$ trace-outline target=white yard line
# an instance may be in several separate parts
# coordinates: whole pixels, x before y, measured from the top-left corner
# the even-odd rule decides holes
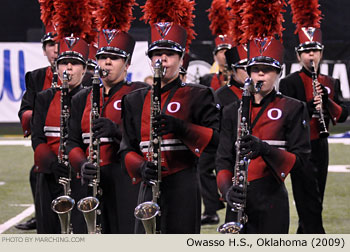
[[[8,229],[15,225],[25,218],[33,214],[34,212],[34,206],[32,203],[32,205],[16,216],[12,218],[4,223],[0,225],[0,234],[4,232]]]
[[[331,172],[350,172],[350,165],[329,165],[328,167],[328,171]]]
[[[346,145],[350,145],[350,138],[328,138],[328,143],[337,143],[335,144],[341,143]]]
[[[1,145],[10,146],[23,145],[29,147],[31,146],[31,140],[0,140],[0,147]]]

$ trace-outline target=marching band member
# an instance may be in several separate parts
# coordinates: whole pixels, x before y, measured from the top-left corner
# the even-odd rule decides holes
[[[74,168],[80,171],[83,181],[88,181],[96,177],[97,168],[87,160],[89,148],[90,127],[92,123],[92,130],[95,137],[100,139],[100,187],[102,191],[101,200],[101,223],[102,233],[133,233],[134,227],[134,220],[133,211],[136,207],[138,191],[138,185],[133,185],[125,171],[121,170],[120,159],[118,152],[122,134],[121,123],[121,101],[123,96],[134,90],[147,86],[144,82],[126,82],[127,71],[130,65],[135,43],[134,39],[127,33],[132,19],[132,6],[136,4],[134,0],[103,0],[101,9],[97,13],[97,20],[99,29],[98,42],[98,50],[96,56],[98,66],[109,74],[101,77],[103,86],[100,90],[100,117],[92,122],[90,121],[91,101],[92,89],[86,89],[78,94],[72,101],[73,106],[69,129],[69,138],[68,145],[70,162]]]
[[[179,70],[182,63],[185,50],[194,35],[192,20],[192,12],[195,2],[187,0],[172,0],[162,1],[148,0],[143,8],[145,13],[143,18],[151,25],[151,40],[147,53],[154,67],[160,59],[165,73],[161,80],[161,114],[155,118],[150,119],[151,107],[151,88],[140,89],[125,96],[123,100],[123,136],[120,150],[125,168],[133,182],[136,184],[142,181],[140,193],[145,190],[146,197],[139,201],[148,199],[147,189],[153,180],[159,179],[156,164],[147,161],[148,147],[150,143],[150,134],[162,135],[161,156],[161,163],[162,169],[161,176],[159,205],[161,213],[160,220],[158,224],[161,233],[200,233],[200,224],[201,204],[196,165],[196,160],[206,148],[216,149],[218,121],[218,112],[215,106],[214,97],[212,90],[200,85],[182,83],[179,76]],[[185,6],[187,13],[180,12]],[[137,225],[136,232],[142,232]],[[149,127],[152,121],[153,128]]]
[[[299,61],[302,66],[301,70],[289,75],[280,82],[279,90],[284,94],[304,102],[306,102],[310,119],[310,128],[311,154],[305,169],[292,171],[291,175],[294,199],[299,218],[299,222],[297,233],[325,233],[322,221],[322,206],[328,170],[329,157],[328,148],[328,128],[330,120],[334,124],[346,121],[348,114],[347,108],[342,103],[342,94],[339,81],[329,76],[321,74],[319,68],[323,53],[323,49],[320,26],[321,13],[318,9],[318,0],[313,0],[303,1],[291,0],[290,3],[292,8],[293,18],[293,22],[296,23],[299,40],[299,44],[296,48],[296,55]],[[313,86],[315,86],[316,93],[314,94]],[[320,112],[323,115],[323,119],[320,118]]]
[[[37,233],[60,233],[60,227],[57,215],[51,208],[51,201],[63,194],[63,188],[58,182],[58,178],[63,177],[68,177],[69,168],[64,164],[59,162],[57,156],[60,143],[60,128],[61,92],[60,88],[50,88],[39,93],[36,98],[33,116],[33,120],[32,145],[35,153],[34,158],[36,169],[35,171],[39,173],[38,177],[36,198],[37,228]],[[54,21],[60,24],[57,29],[59,42],[59,55],[57,59],[57,70],[58,76],[62,81],[64,70],[69,76],[68,80],[69,90],[69,100],[83,88],[81,84],[86,71],[86,63],[88,55],[88,44],[83,38],[89,30],[86,26],[85,21],[87,17],[83,15],[86,13],[87,8],[83,1],[65,1],[61,0],[54,3],[56,13],[54,17]],[[84,233],[85,231],[83,216],[75,209],[72,210],[72,224],[74,233]],[[78,179],[72,176],[71,186],[72,188],[72,196],[74,199],[79,198],[79,193],[83,190]],[[79,19],[77,23],[69,22],[71,17]],[[80,14],[75,13],[78,9]]]
[[[51,87],[53,78],[53,74],[55,67],[55,63],[58,52],[57,43],[53,40],[57,35],[56,29],[52,22],[52,17],[54,13],[52,10],[53,0],[39,0],[41,12],[41,18],[45,27],[45,33],[41,40],[44,55],[47,59],[50,65],[46,67],[40,68],[26,73],[25,78],[26,90],[23,95],[18,116],[19,116],[24,134],[24,137],[29,137],[31,134],[31,125],[32,115],[36,93]],[[25,223],[21,223],[15,226],[16,228],[26,230],[36,229],[36,218],[32,218]],[[33,165],[30,171],[30,185],[34,201],[35,201],[36,175],[34,171],[35,165]]]
[[[255,91],[248,95],[248,107],[242,109],[249,109],[247,119],[243,121],[237,113],[240,103],[235,103],[224,107],[221,123],[220,139],[217,154],[217,165],[218,173],[217,178],[218,186],[228,203],[226,218],[226,222],[234,221],[239,224],[239,233],[288,233],[289,225],[289,211],[288,194],[284,184],[285,179],[292,169],[302,169],[310,149],[308,138],[309,132],[307,112],[303,103],[277,93],[274,88],[278,81],[282,67],[281,63],[283,58],[283,46],[275,35],[282,35],[281,14],[282,4],[272,3],[268,6],[258,1],[253,0],[244,2],[242,18],[247,26],[241,40],[242,44],[248,42],[250,57],[247,67],[247,71],[252,81],[255,85]],[[239,165],[246,161],[247,165],[244,169],[245,176],[243,180],[238,179],[238,172],[234,168],[236,161]],[[257,15],[256,11],[262,8],[269,9],[273,18]],[[235,143],[238,139],[237,148],[240,153],[237,161],[235,152]],[[239,211],[236,204],[243,207]],[[247,125],[246,131],[242,125]],[[237,133],[244,132],[243,136]],[[233,175],[236,179],[233,184]],[[230,209],[236,208],[235,212]],[[265,28],[262,24],[267,24]]]
[[[232,48],[232,40],[229,35],[229,11],[226,5],[226,0],[213,0],[209,12],[208,17],[211,22],[209,27],[212,33],[215,37],[215,47],[213,53],[214,61],[217,63],[219,71],[216,73],[210,73],[205,75],[200,78],[200,84],[211,87],[215,90],[227,84],[228,83],[230,74],[227,69],[225,53],[228,50]]]

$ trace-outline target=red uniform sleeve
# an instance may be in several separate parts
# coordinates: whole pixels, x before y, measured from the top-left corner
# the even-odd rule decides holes
[[[31,122],[32,114],[32,110],[28,110],[24,112],[23,113],[21,119],[21,123],[23,131],[24,137],[28,137],[31,133],[30,122]]]
[[[35,172],[50,173],[50,168],[52,164],[56,161],[57,161],[57,157],[53,151],[51,149],[47,143],[41,143],[35,148],[34,155],[34,162],[36,167],[34,170]]]
[[[262,156],[267,165],[272,168],[274,174],[280,181],[284,181],[288,174],[289,174],[291,170],[294,166],[296,161],[296,157],[295,154],[279,149],[275,147],[271,147],[270,155]]]
[[[327,108],[333,123],[335,125],[336,123],[339,119],[341,117],[343,108],[332,100],[333,99],[328,99],[328,101]]]
[[[84,151],[80,148],[78,147],[74,147],[69,153],[69,158],[68,156],[71,165],[73,169],[74,169],[77,174],[80,174],[80,169],[83,164],[87,161]]]
[[[146,161],[143,157],[136,153],[136,152],[131,151],[126,154],[124,159],[125,165],[125,167],[129,175],[132,179],[132,183],[135,184],[139,183],[141,180],[140,168],[142,164],[142,163]]]
[[[228,190],[232,185],[233,184],[232,180],[233,174],[231,171],[227,170],[220,170],[217,174],[217,184],[220,191],[223,196],[225,196],[225,195]]]
[[[193,124],[189,123],[186,129],[185,133],[181,139],[188,148],[198,157],[199,157],[205,148],[206,148],[210,141],[213,135],[213,129]]]

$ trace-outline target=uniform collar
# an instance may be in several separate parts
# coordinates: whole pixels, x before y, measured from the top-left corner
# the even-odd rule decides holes
[[[105,95],[104,91],[104,87],[103,89],[104,97],[110,97],[114,95],[126,82],[127,81],[123,80],[121,81],[116,84],[111,88],[110,89],[107,95],[106,93]]]
[[[312,78],[312,73],[303,66],[301,70],[301,72],[305,73],[308,77]],[[319,73],[319,69],[318,68],[317,75],[318,76],[320,72]]]
[[[177,87],[181,86],[181,82],[182,83],[179,76],[176,79],[171,82],[167,84],[161,89],[161,93],[163,93],[168,91],[174,87],[177,86],[179,86]]]
[[[239,84],[238,82],[233,79],[235,78],[231,78],[229,83],[228,86],[234,86],[238,88],[243,88],[244,85],[243,84]]]
[[[69,93],[69,94],[71,97],[75,95],[77,93],[82,89],[83,89],[82,85],[80,83],[79,85],[72,89]]]
[[[254,102],[254,98],[253,97],[255,96],[252,96],[252,102],[253,100],[252,105],[254,107],[259,107],[263,106],[267,101],[268,103],[274,100],[274,99],[277,93],[275,89],[272,90],[272,91],[263,98],[259,104],[257,104]]]

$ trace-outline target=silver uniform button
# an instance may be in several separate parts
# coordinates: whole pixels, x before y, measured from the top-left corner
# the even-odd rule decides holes
[[[132,179],[133,182],[136,182],[136,178],[134,176]]]
[[[199,153],[200,152],[198,148],[196,148],[195,151],[197,153]]]
[[[282,172],[281,175],[282,178],[285,178],[286,177],[285,173]]]

